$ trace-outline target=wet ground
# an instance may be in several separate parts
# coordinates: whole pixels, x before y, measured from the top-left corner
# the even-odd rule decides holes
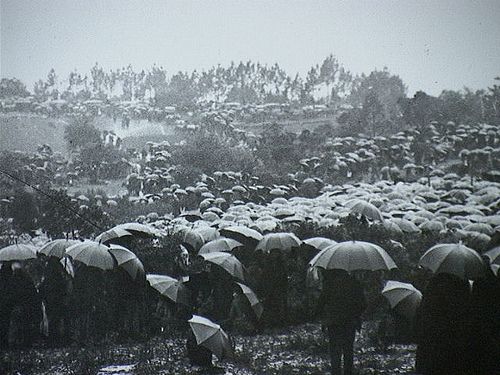
[[[185,352],[185,340],[182,336],[176,337],[153,337],[145,342],[119,345],[110,345],[53,349],[33,349],[29,351],[11,352],[1,355],[3,364],[8,363],[12,374],[56,375],[61,374],[98,374],[102,375],[133,374],[206,374],[211,373],[205,369],[190,365]],[[324,374],[329,372],[329,362],[326,337],[318,324],[305,324],[271,331],[253,336],[234,335],[236,359],[222,362],[214,361],[218,368],[218,373],[230,375],[285,374]],[[385,353],[374,346],[369,337],[372,326],[365,324],[361,334],[357,335],[355,347],[355,366],[359,375],[378,374],[412,374],[414,366],[415,345],[391,345]]]

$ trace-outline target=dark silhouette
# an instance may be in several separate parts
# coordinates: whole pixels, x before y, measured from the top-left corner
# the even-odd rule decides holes
[[[323,273],[323,288],[319,298],[316,313],[320,317],[323,324],[328,327],[329,341],[329,346],[331,361],[331,371],[332,375],[341,374],[341,362],[342,356],[344,361],[343,370],[343,375],[348,375],[352,374],[353,368],[353,347],[356,330],[361,328],[361,315],[366,307],[366,302],[362,285],[352,276],[345,271],[341,270],[330,270]]]
[[[9,345],[9,341],[8,337],[9,331],[11,314],[13,307],[12,280],[13,274],[11,262],[5,262],[1,265],[0,272],[0,350],[7,349]]]
[[[44,302],[48,321],[48,337],[50,346],[60,344],[63,337],[63,332],[67,331],[67,327],[63,327],[66,319],[68,292],[68,286],[64,275],[64,271],[58,258],[50,257],[47,263],[47,267],[45,275],[39,288],[41,297]]]
[[[437,274],[431,278],[424,292],[417,322],[418,342],[416,361],[416,369],[419,374],[429,375],[440,374],[468,374],[467,367],[472,361],[476,361],[467,350],[470,333],[470,304],[471,296],[469,282],[453,275],[447,274]]]
[[[34,341],[38,336],[42,314],[41,299],[33,281],[24,269],[19,266],[14,268],[11,287],[13,302],[13,308],[11,318],[11,322],[14,332],[14,340],[15,346],[25,348],[30,347]]]
[[[469,348],[472,357],[470,374],[482,375],[495,374],[500,374],[500,279],[495,276],[488,266],[486,266],[486,272],[484,277],[474,281],[472,291],[472,304],[471,315],[472,325],[471,329],[472,337],[469,341]]]

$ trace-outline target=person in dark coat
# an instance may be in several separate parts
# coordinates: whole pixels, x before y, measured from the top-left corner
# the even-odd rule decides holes
[[[15,338],[16,346],[26,348],[30,347],[39,334],[40,323],[42,318],[42,301],[33,281],[24,269],[19,265],[14,264],[14,268],[11,287],[13,302],[13,315],[12,317],[14,329],[17,334]]]
[[[471,297],[470,286],[467,280],[463,280],[454,275],[442,273],[432,277],[424,291],[417,322],[417,344],[416,367],[417,373],[425,375],[451,374],[462,375],[468,373],[467,366],[473,359],[467,349],[468,342],[470,338],[470,301]]]
[[[331,360],[331,375],[341,375],[341,362],[342,356],[344,361],[343,370],[343,375],[351,375],[353,370],[353,348],[356,330],[361,328],[361,316],[366,307],[366,301],[362,285],[352,276],[343,270],[329,270],[323,272],[323,288],[319,298],[315,315],[319,315],[323,324],[328,328],[329,340],[329,348]]]
[[[63,336],[63,329],[67,328],[62,326],[65,319],[67,296],[68,289],[63,268],[58,258],[50,257],[47,263],[47,267],[45,275],[40,285],[40,293],[41,297],[44,302],[48,321],[48,337],[50,346],[59,344]]]
[[[0,272],[0,350],[7,349],[9,345],[9,330],[11,317],[11,313],[13,308],[12,281],[13,274],[11,262],[5,262],[1,265]]]
[[[481,375],[496,374],[500,374],[500,279],[495,276],[486,262],[484,277],[474,281],[472,291],[471,315],[472,325],[471,330],[472,336],[469,342],[469,349],[472,356],[470,374]]]
[[[288,317],[287,293],[288,287],[288,276],[285,261],[280,250],[272,250],[270,254],[266,255],[264,259],[261,280],[262,293],[264,308],[264,314],[263,321],[269,326],[275,327],[286,324]]]
[[[202,346],[197,344],[195,336],[190,330],[186,344],[188,357],[190,360],[191,364],[204,367],[209,368],[213,367],[212,356],[212,352],[208,349]]]

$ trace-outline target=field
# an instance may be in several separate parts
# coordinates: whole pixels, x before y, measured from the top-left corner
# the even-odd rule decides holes
[[[0,150],[19,150],[25,152],[35,152],[38,144],[49,144],[54,151],[65,153],[68,149],[64,137],[64,131],[67,121],[60,119],[48,118],[37,115],[14,113],[0,114]],[[132,120],[129,129],[122,129],[119,119],[115,122],[109,117],[99,117],[96,121],[96,127],[101,130],[113,131],[122,138],[125,147],[134,148],[142,148],[147,141],[160,142],[167,139],[171,143],[180,139],[173,126],[145,120]],[[279,122],[286,125],[288,131],[299,133],[305,129],[311,130],[330,121],[329,119],[318,119],[314,120],[298,120]],[[263,123],[237,123],[236,126],[259,135],[264,129]]]
[[[22,352],[12,352],[2,359],[16,363],[13,370],[23,374],[46,375],[69,374],[98,374],[102,375],[121,374],[171,374],[184,375],[209,373],[198,367],[190,365],[185,352],[185,340],[182,335],[166,335],[151,338],[147,341],[139,343],[78,348],[50,349],[33,350]],[[276,374],[297,374],[304,375],[323,374],[329,372],[329,365],[326,336],[317,324],[308,323],[298,326],[272,330],[253,336],[234,336],[236,356],[234,360],[214,363],[221,368],[219,373],[239,375]],[[391,345],[385,353],[373,346],[369,334],[374,328],[365,324],[362,332],[358,335],[355,346],[355,368],[362,368],[360,375],[383,374],[411,374],[414,364],[415,345]]]

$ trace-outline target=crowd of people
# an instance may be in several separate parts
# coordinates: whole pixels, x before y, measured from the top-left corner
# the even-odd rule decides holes
[[[101,166],[100,179],[111,179],[118,170],[127,193],[107,197],[103,192],[68,195],[74,211],[95,206],[111,217],[122,211],[140,212],[130,227],[105,227],[92,234],[84,235],[76,229],[52,233],[49,239],[42,228],[30,231],[27,241],[18,237],[12,181],[1,183],[8,188],[0,207],[3,221],[16,235],[3,236],[16,254],[23,241],[36,245],[31,260],[4,258],[0,248],[0,340],[2,350],[40,345],[40,332],[50,346],[91,344],[111,340],[133,340],[145,335],[182,333],[186,336],[189,358],[195,363],[211,367],[213,352],[191,335],[188,320],[194,315],[206,317],[231,333],[254,334],[270,328],[310,321],[320,321],[328,333],[332,374],[353,374],[354,341],[365,320],[377,322],[380,347],[383,352],[395,339],[417,342],[416,371],[421,374],[492,374],[498,371],[500,319],[498,266],[500,187],[498,179],[500,137],[497,127],[483,124],[463,125],[434,122],[421,129],[405,131],[389,137],[331,137],[320,140],[310,132],[289,136],[290,143],[304,150],[304,156],[287,174],[273,179],[247,171],[218,171],[201,174],[189,184],[180,180],[179,165],[174,164],[172,156],[184,143],[148,142],[142,150],[123,150],[122,140],[109,130],[99,134],[103,147],[123,152],[124,158],[109,166]],[[33,155],[14,153],[3,157],[19,172],[16,177],[42,191],[76,182],[86,175],[78,158],[68,160],[44,145]],[[315,267],[315,257],[337,243],[365,241],[382,246],[394,260],[396,267],[349,270],[341,263],[333,267]],[[408,316],[382,302],[384,278],[412,283],[422,294],[421,303],[413,305],[414,315]],[[200,127],[193,132],[210,132],[256,149],[270,140],[234,129],[229,118],[213,114],[207,128]],[[456,244],[457,264],[440,270],[419,267],[426,250],[439,243]],[[108,261],[93,263],[84,255],[92,250],[70,251],[83,243],[109,255]],[[171,286],[177,290],[175,298],[156,287],[150,275],[171,276]],[[43,251],[58,238],[64,249],[57,256]],[[469,274],[471,258],[480,263],[481,273]]]

